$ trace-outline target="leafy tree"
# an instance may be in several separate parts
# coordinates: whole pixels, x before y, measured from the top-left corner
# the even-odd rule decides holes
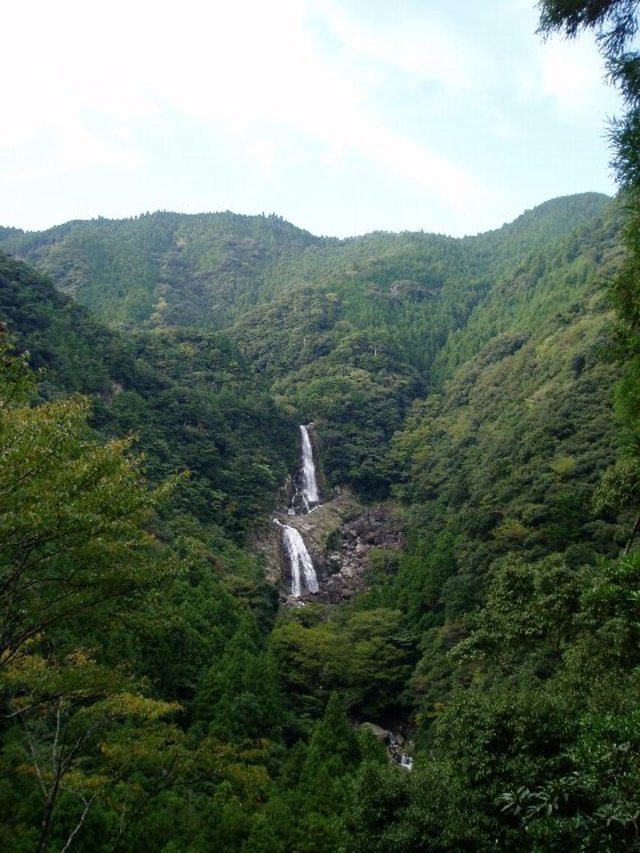
[[[626,429],[629,453],[637,459],[640,454],[637,425],[640,419],[640,400],[638,395],[640,363],[638,352],[638,336],[640,332],[640,243],[638,225],[640,221],[640,52],[634,42],[638,29],[638,0],[613,0],[573,2],[566,0],[541,0],[540,28],[544,34],[559,31],[570,37],[585,29],[594,30],[610,78],[622,94],[625,107],[623,115],[612,122],[613,163],[618,180],[624,192],[627,219],[625,231],[626,259],[620,272],[612,283],[612,293],[620,325],[618,335],[619,355],[625,366],[625,374],[618,389],[619,409]]]
[[[176,710],[177,706],[147,698],[130,678],[94,660],[85,649],[88,642],[99,643],[101,631],[112,630],[141,594],[178,567],[144,527],[169,486],[150,492],[143,480],[138,463],[127,455],[129,443],[114,441],[101,446],[91,436],[87,426],[88,403],[80,399],[28,406],[23,365],[3,351],[1,367],[0,450],[3,461],[0,483],[0,699],[8,727],[7,737],[11,740],[18,722],[24,757],[13,769],[13,778],[31,774],[41,791],[41,817],[35,849],[47,850],[53,833],[62,833],[61,848],[66,850],[82,827],[94,802],[112,787],[119,773],[97,758],[98,741],[128,722],[133,728],[140,719],[149,724]]]
[[[401,612],[387,608],[375,608],[351,612],[342,617],[338,617],[307,626],[294,617],[281,619],[272,632],[270,643],[277,661],[284,689],[299,706],[299,711],[310,704],[311,708],[323,706],[328,695],[338,690],[348,695],[350,705],[363,714],[379,718],[397,707],[404,682],[410,672],[414,654],[412,639],[403,628]]]
[[[24,654],[5,670],[2,687],[9,718],[20,725],[13,739],[13,749],[7,751],[3,770],[29,804],[34,818],[39,815],[38,839],[33,848],[45,852],[56,837],[64,851],[70,846],[90,815],[102,803],[120,801],[116,807],[125,819],[126,809],[133,807],[132,798],[120,800],[120,796],[131,784],[131,780],[144,769],[149,781],[167,776],[176,760],[180,733],[176,728],[163,722],[162,718],[175,713],[179,706],[143,696],[132,680],[93,660],[79,649],[61,660],[36,654]],[[14,849],[10,838],[5,838],[6,849]]]
[[[8,405],[11,392],[4,375],[4,398],[0,407],[0,450],[3,462],[0,478],[0,601],[3,609],[0,624],[0,666],[6,666],[27,644],[52,627],[94,624],[97,618],[110,618],[134,592],[157,580],[161,563],[153,537],[142,526],[168,487],[149,492],[142,479],[139,463],[127,455],[129,441],[115,441],[101,446],[92,439],[87,428],[88,401],[81,399],[47,403],[37,407]]]
[[[207,721],[209,732],[225,742],[238,742],[277,737],[283,725],[285,715],[282,700],[278,693],[274,660],[264,648],[254,620],[250,613],[245,612],[241,617],[236,631],[226,647],[221,659],[205,672],[196,692],[195,701],[195,712],[197,721]]]

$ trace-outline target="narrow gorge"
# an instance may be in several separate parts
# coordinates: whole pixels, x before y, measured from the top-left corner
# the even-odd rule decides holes
[[[271,521],[270,528],[272,532],[255,543],[256,550],[266,557],[268,577],[281,588],[281,604],[288,606],[302,606],[308,598],[324,604],[337,604],[352,597],[359,590],[366,589],[366,575],[370,568],[372,553],[395,553],[403,547],[404,535],[400,519],[385,505],[366,506],[345,486],[336,487],[322,494],[317,445],[313,424],[299,426],[299,464],[286,489],[287,498]]]

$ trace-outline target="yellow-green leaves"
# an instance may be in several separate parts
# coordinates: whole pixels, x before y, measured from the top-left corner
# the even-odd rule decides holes
[[[84,397],[47,403],[35,408],[24,405],[0,410],[0,653],[5,663],[30,639],[63,621],[67,627],[77,618],[84,620],[116,612],[123,599],[132,595],[138,587],[162,572],[162,562],[155,553],[154,539],[143,526],[170,485],[153,492],[146,487],[138,462],[129,456],[130,440],[114,440],[103,446],[91,438],[87,425],[89,406]]]

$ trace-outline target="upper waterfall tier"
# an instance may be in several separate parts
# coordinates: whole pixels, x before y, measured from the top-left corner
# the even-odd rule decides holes
[[[313,454],[313,450],[308,431],[306,426],[300,425],[302,452],[301,481],[301,486],[302,502],[307,513],[312,506],[319,503],[319,495]]]

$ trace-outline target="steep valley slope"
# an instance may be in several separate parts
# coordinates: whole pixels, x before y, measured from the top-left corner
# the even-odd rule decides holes
[[[56,737],[55,704],[32,724],[24,698],[37,667],[105,666],[100,688],[72,693],[64,710],[79,730],[114,684],[130,680],[134,694],[161,703],[174,728],[133,720],[144,700],[123,699],[108,719],[127,723],[79,744],[79,763],[51,819],[61,849],[79,817],[79,792],[95,791],[96,805],[78,831],[82,849],[95,849],[102,832],[116,848],[134,851],[142,838],[154,838],[152,850],[472,850],[537,849],[504,800],[526,783],[531,810],[547,784],[559,786],[571,821],[585,808],[604,827],[603,800],[589,781],[609,767],[608,739],[623,738],[602,710],[611,697],[623,708],[635,654],[634,563],[615,563],[633,528],[632,509],[613,500],[610,474],[624,444],[614,416],[613,320],[606,285],[622,260],[620,204],[597,193],[551,200],[495,232],[459,239],[423,233],[375,233],[347,240],[315,237],[276,217],[158,213],[120,221],[71,222],[38,234],[0,228],[0,320],[3,325],[3,369],[10,372],[17,353],[26,353],[38,380],[27,404],[8,402],[3,417],[15,409],[16,421],[79,394],[91,399],[89,427],[78,447],[129,435],[151,486],[172,481],[165,501],[144,521],[156,555],[171,554],[172,569],[108,631],[80,620],[49,626],[27,649],[24,668],[12,672],[2,737],[3,774],[14,782],[0,791],[17,832],[0,830],[0,844],[19,853],[14,838],[33,838],[39,817],[37,769],[22,772]],[[282,524],[293,524],[307,542],[317,567],[320,591],[291,600],[291,572],[282,548]],[[300,424],[310,424],[321,499],[313,510],[292,516],[292,480],[300,466]],[[393,730],[413,740],[414,771],[393,767],[375,735]],[[119,739],[136,731],[140,750],[127,753]],[[611,615],[619,598],[626,616]]]

